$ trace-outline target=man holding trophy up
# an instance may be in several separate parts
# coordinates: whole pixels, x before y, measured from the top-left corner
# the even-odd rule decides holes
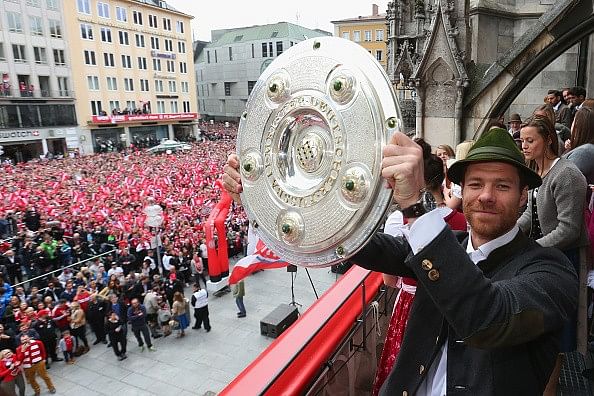
[[[422,149],[405,135],[397,131],[384,148],[381,174],[393,190],[393,197],[411,226],[403,238],[378,233],[350,260],[363,267],[388,274],[410,277],[417,280],[418,287],[399,356],[380,393],[384,395],[438,395],[453,394],[476,395],[542,395],[558,354],[558,336],[564,322],[569,319],[577,307],[578,281],[572,265],[560,251],[540,246],[521,233],[516,223],[521,208],[526,204],[528,189],[541,185],[541,178],[526,166],[522,155],[511,136],[504,129],[496,129],[485,133],[471,149],[466,159],[455,163],[447,174],[454,183],[462,185],[463,209],[471,229],[469,233],[454,233],[447,227],[430,194],[424,190]],[[231,154],[225,167],[224,186],[238,201],[242,188],[238,156]]]

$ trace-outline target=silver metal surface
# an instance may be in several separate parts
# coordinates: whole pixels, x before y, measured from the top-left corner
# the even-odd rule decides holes
[[[313,267],[332,265],[356,253],[376,231],[391,200],[391,190],[386,189],[381,174],[382,148],[396,130],[402,130],[400,111],[389,80],[381,66],[368,52],[356,43],[333,37],[324,37],[304,41],[292,47],[272,62],[258,80],[246,105],[246,111],[240,121],[237,146],[244,189],[241,198],[251,222],[258,224],[257,233],[267,247],[292,264]]]

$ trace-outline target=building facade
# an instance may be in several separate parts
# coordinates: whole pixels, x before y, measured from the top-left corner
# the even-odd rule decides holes
[[[199,43],[195,47],[197,52],[195,56],[196,62],[195,70],[197,84],[198,108],[203,117],[220,120],[237,120],[243,112],[248,98],[260,75],[274,59],[296,43],[311,38],[331,34],[320,30],[312,30],[286,22],[274,24],[222,30],[212,32],[212,43]]]
[[[78,149],[77,121],[72,83],[72,60],[69,56],[68,46],[63,17],[63,0],[8,0],[0,2],[0,74],[2,78],[0,85],[0,143],[4,152],[2,158],[18,162],[27,161],[47,154],[56,155],[66,155],[68,150]]]
[[[331,22],[335,25],[334,36],[345,38],[358,43],[370,52],[382,66],[386,69],[387,65],[387,52],[386,17],[386,13],[379,13],[377,4],[372,4],[372,14],[368,16],[361,16]]]
[[[193,17],[171,7],[165,1],[153,0],[77,0],[63,10],[70,55],[72,62],[72,86],[77,93],[76,112],[79,123],[79,138],[84,152],[108,151],[134,144],[140,147],[153,146],[164,138],[187,140],[196,135],[198,114],[195,93],[194,68],[190,22]]]

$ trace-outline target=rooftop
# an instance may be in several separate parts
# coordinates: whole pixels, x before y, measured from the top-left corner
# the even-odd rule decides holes
[[[206,46],[209,47],[218,47],[241,42],[259,41],[269,39],[278,39],[285,38],[299,40],[304,40],[310,38],[327,35],[331,37],[332,33],[319,30],[313,30],[294,24],[287,22],[279,22],[274,24],[258,25],[216,31],[212,31],[213,41]]]

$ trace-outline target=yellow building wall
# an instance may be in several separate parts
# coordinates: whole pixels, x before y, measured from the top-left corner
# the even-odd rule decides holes
[[[91,15],[79,13],[74,0],[70,7],[64,7],[66,39],[68,41],[73,75],[72,88],[75,92],[77,117],[80,125],[85,125],[92,118],[91,101],[101,101],[103,110],[110,112],[109,101],[119,101],[120,110],[124,110],[127,101],[135,101],[138,109],[141,101],[150,101],[152,113],[157,113],[157,100],[165,100],[165,113],[172,113],[170,103],[173,99],[178,102],[178,113],[183,112],[183,101],[190,101],[190,112],[198,112],[196,95],[191,26],[191,16],[132,1],[120,0],[105,0],[101,2],[109,5],[109,19],[98,17],[97,0],[90,0]],[[151,43],[151,37],[159,37],[159,53],[176,53],[175,73],[167,72],[167,59],[161,59],[161,72],[154,71]],[[177,99],[156,98],[155,79],[163,80],[163,91],[158,95],[178,95]],[[86,23],[92,25],[93,41],[81,38],[81,23]],[[85,65],[84,50],[95,51],[96,66]],[[101,41],[101,27],[111,28],[111,44]],[[97,76],[99,80],[99,90],[89,90],[87,76]],[[104,67],[104,53],[114,53],[115,67]],[[126,8],[127,22],[117,21],[116,16],[116,7]],[[115,77],[117,81],[117,90],[113,91],[108,90],[107,77]],[[128,32],[128,45],[121,45],[119,39],[119,31]],[[130,92],[125,91],[124,78],[132,78],[134,91]],[[129,55],[132,65],[130,69],[122,67],[122,55]],[[135,34],[144,34],[144,48],[137,48]],[[149,28],[149,15],[157,15],[158,28]],[[138,65],[138,57],[146,58],[148,70],[139,70]],[[133,11],[142,13],[142,25],[134,24]],[[148,80],[149,92],[141,91],[140,79]],[[184,23],[184,33],[179,35],[176,31],[177,20]],[[171,19],[171,31],[163,29],[163,18]],[[173,51],[165,51],[165,39],[171,39],[173,43]],[[176,82],[176,92],[170,94],[168,84],[169,79]],[[185,41],[185,53],[178,53],[178,41]],[[188,93],[182,92],[181,82],[188,82]],[[186,62],[186,73],[180,73],[180,62]]]
[[[356,31],[360,32],[360,39],[359,44],[372,53],[373,56],[377,58],[377,50],[382,51],[382,57],[380,63],[386,71],[387,63],[387,32],[385,19],[382,17],[377,20],[361,22],[334,22],[335,26],[335,35],[338,37],[344,37],[344,33],[348,33],[350,41],[355,41],[355,33]],[[376,41],[376,31],[381,30],[384,38],[380,41]],[[365,31],[371,31],[371,41],[365,41]]]

